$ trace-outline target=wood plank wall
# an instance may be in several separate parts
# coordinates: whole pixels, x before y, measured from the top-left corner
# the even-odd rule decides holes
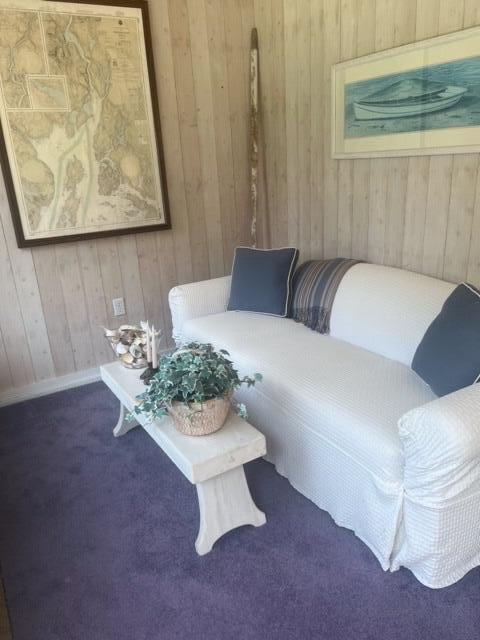
[[[466,279],[480,286],[480,179],[478,154],[410,158],[334,160],[330,157],[330,67],[334,62],[480,24],[479,0],[197,0],[149,0],[173,227],[172,231],[25,250],[16,247],[4,190],[0,182],[0,390],[92,367],[111,358],[98,326],[119,323],[112,315],[111,298],[124,296],[130,322],[149,316],[169,335],[170,323],[166,294],[174,284],[221,275],[230,270],[234,245],[249,241],[248,198],[248,50],[251,26],[258,26],[260,45],[261,172],[259,188],[259,246],[300,246],[302,258],[344,255],[402,267],[456,281]]]
[[[230,271],[234,246],[249,241],[248,222],[245,214],[249,203],[247,142],[248,138],[248,53],[254,18],[253,0],[150,0],[149,5],[173,229],[169,231],[19,250],[16,245],[3,183],[0,190],[0,391],[95,366],[112,358],[100,329],[101,325],[112,327],[126,321],[134,322],[148,317],[169,336],[171,330],[167,299],[168,289],[176,284],[223,275]],[[121,296],[125,298],[127,317],[113,318],[111,300]]]
[[[268,217],[269,236],[273,246],[296,245],[301,249],[301,258],[350,256],[409,269],[454,281],[468,280],[480,286],[480,179],[478,154],[382,159],[332,160],[330,153],[330,70],[333,63],[480,24],[480,2],[474,0],[255,0],[255,21],[259,32],[264,174],[260,213]]]

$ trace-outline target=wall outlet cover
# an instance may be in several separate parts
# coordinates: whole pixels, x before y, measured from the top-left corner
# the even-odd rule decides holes
[[[117,298],[112,300],[114,315],[115,316],[120,316],[125,315],[126,311],[125,310],[125,306],[123,297],[119,298]]]

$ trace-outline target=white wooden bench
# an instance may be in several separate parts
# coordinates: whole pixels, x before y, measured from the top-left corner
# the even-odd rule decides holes
[[[228,531],[243,525],[262,526],[266,521],[265,514],[258,509],[253,501],[247,484],[243,464],[264,455],[266,451],[265,437],[257,429],[232,412],[221,430],[207,436],[191,437],[178,432],[169,416],[155,421],[149,421],[144,414],[136,415],[136,421],[126,421],[126,412],[131,412],[136,404],[136,397],[147,389],[139,377],[139,371],[126,369],[118,361],[100,367],[102,380],[120,401],[120,417],[113,431],[115,436],[119,437],[135,427],[141,425],[191,483],[196,485],[200,511],[200,524],[195,546],[197,553],[201,555],[208,553],[217,539]]]

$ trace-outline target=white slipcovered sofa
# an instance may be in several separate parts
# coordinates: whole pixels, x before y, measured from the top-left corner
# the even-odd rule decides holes
[[[244,312],[226,312],[231,277],[227,277],[175,287],[169,297],[173,323],[173,334],[177,344],[196,340],[227,349],[241,373],[262,372],[263,383],[238,394],[247,404],[250,421],[267,436],[268,459],[295,488],[331,515],[337,523],[354,531],[374,553],[385,571],[407,566],[423,584],[435,588],[451,585],[480,563],[480,385],[474,385],[439,399],[410,367],[417,345],[455,285],[404,270],[360,263],[349,270],[340,285],[332,308],[330,336],[319,334],[289,319]]]

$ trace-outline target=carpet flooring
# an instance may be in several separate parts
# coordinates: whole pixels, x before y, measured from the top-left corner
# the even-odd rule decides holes
[[[247,465],[247,475],[254,499],[267,516],[267,524],[261,528],[243,527],[223,537],[208,556],[198,557],[193,549],[199,517],[195,490],[142,429],[135,429],[118,440],[110,435],[118,414],[117,401],[100,382],[0,410],[0,558],[14,640],[162,640],[219,639],[300,640],[306,639],[351,640],[480,640],[480,570],[475,569],[456,585],[437,591],[422,586],[408,570],[385,574],[367,547],[296,491],[269,464],[261,460]]]

